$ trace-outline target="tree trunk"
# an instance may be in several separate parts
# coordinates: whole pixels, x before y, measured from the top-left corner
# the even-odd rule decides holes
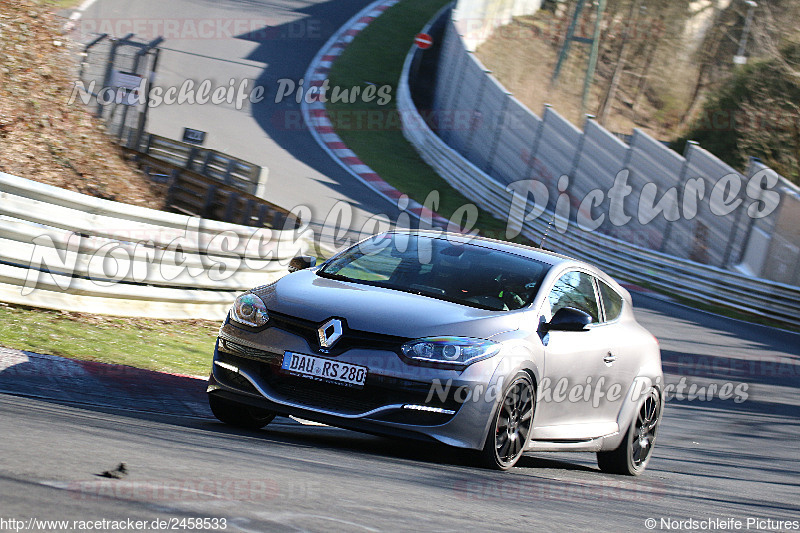
[[[608,89],[604,98],[598,111],[598,121],[600,125],[605,125],[606,120],[614,101],[622,73],[623,73],[626,61],[626,54],[632,27],[638,18],[639,7],[641,0],[632,0],[627,23],[623,36],[619,54]]]
[[[658,31],[656,35],[653,37],[645,56],[645,60],[642,72],[639,79],[633,98],[632,110],[633,114],[633,121],[635,122],[637,118],[639,98],[647,83],[650,69],[652,65],[655,55],[660,43],[661,31]],[[660,24],[663,20],[663,16],[659,22],[659,28],[661,27]]]
[[[682,117],[680,123],[683,128],[686,124],[693,114],[696,106],[700,98],[700,94],[706,83],[706,75],[712,65],[718,49],[723,33],[718,31],[718,27],[722,11],[719,6],[718,1],[713,1],[713,10],[712,23],[707,36],[704,40],[703,47],[702,59],[697,78],[687,107]]]

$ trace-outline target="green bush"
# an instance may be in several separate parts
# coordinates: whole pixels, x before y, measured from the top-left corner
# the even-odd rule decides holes
[[[791,44],[782,48],[779,57],[758,61],[738,69],[731,78],[714,92],[707,100],[699,117],[695,119],[688,133],[671,144],[676,150],[681,151],[687,140],[695,140],[703,147],[735,168],[743,170],[750,156],[757,157],[781,174],[796,183],[800,182],[800,78],[800,44]]]

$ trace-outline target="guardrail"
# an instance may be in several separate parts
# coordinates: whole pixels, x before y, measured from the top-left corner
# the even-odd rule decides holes
[[[298,227],[291,221],[286,230],[244,226],[159,211],[96,198],[6,174],[0,172],[0,301],[29,306],[91,313],[160,318],[196,318],[217,319],[222,318],[236,295],[246,289],[273,281],[283,275],[290,259],[306,250],[305,226]]]
[[[536,243],[547,233],[547,248],[598,265],[610,274],[632,282],[644,284],[666,293],[685,297],[700,303],[721,305],[746,312],[767,315],[782,323],[800,326],[800,287],[748,276],[639,247],[598,232],[586,233],[573,223],[548,212],[532,220],[526,221],[518,206],[512,206],[512,196],[503,184],[477,167],[446,143],[429,128],[414,104],[409,85],[409,74],[417,47],[408,52],[398,87],[397,103],[402,119],[404,137],[414,146],[424,160],[452,186],[463,193],[483,209],[499,218],[517,221],[521,226],[521,233]],[[563,234],[550,226],[554,224],[569,227]]]

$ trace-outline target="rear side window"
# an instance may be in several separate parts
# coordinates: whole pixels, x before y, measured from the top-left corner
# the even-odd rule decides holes
[[[605,311],[606,321],[612,321],[619,317],[622,309],[623,301],[622,297],[618,293],[605,283],[602,281],[598,280],[601,296]]]
[[[571,271],[561,276],[554,285],[548,297],[549,302],[553,316],[560,308],[569,307],[583,311],[589,314],[592,318],[594,323],[598,322],[599,317],[597,299],[596,301],[592,277],[588,274],[577,271]]]

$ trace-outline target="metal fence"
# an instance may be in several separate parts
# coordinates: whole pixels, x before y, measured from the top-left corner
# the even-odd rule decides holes
[[[164,185],[165,199],[165,209],[194,216],[249,226],[276,228],[301,227],[302,221],[297,215],[266,200],[266,179],[267,169],[214,151],[151,134],[144,134],[141,146],[128,148],[129,152],[151,181]]]
[[[534,198],[530,201],[553,213],[561,196],[568,198],[570,222],[602,219],[595,231],[645,249],[723,269],[736,269],[756,276],[793,283],[800,278],[800,242],[797,232],[799,189],[772,172],[762,183],[774,182],[772,191],[780,196],[780,207],[760,220],[747,215],[747,209],[760,198],[761,191],[748,189],[752,175],[766,168],[754,161],[745,176],[694,143],[688,143],[682,156],[637,129],[627,144],[588,117],[581,131],[547,105],[541,118],[518,102],[469,51],[469,45],[459,31],[459,9],[447,23],[439,52],[439,66],[433,100],[436,132],[443,141],[481,171],[506,186],[533,179],[547,188],[547,199]],[[611,190],[623,171],[631,190],[621,203],[624,222],[609,215],[614,212]],[[595,204],[583,202],[596,190],[603,194],[602,201]],[[767,253],[763,261],[754,259],[755,249]]]
[[[190,214],[231,222],[262,226],[282,226],[290,214],[265,200],[266,168],[211,150],[147,133],[147,120],[152,84],[159,60],[161,37],[145,43],[137,39],[131,33],[119,39],[102,33],[84,46],[79,74],[83,100],[96,115],[105,122],[107,132],[122,146],[135,152],[135,156],[151,179],[169,184],[167,208]]]
[[[241,190],[250,194],[256,194],[260,183],[266,178],[262,174],[266,170],[258,165],[209,149],[205,149],[195,145],[170,139],[145,132],[141,137],[141,142],[137,145],[126,145],[131,149],[142,154],[171,164],[177,167],[203,175],[218,182]]]
[[[79,74],[79,80],[82,84],[90,106],[98,117],[103,119],[108,133],[115,136],[123,144],[138,145],[145,130],[148,110],[149,90],[156,71],[160,50],[157,46],[164,40],[160,37],[148,42],[137,40],[132,33],[118,39],[102,33],[84,46]]]

